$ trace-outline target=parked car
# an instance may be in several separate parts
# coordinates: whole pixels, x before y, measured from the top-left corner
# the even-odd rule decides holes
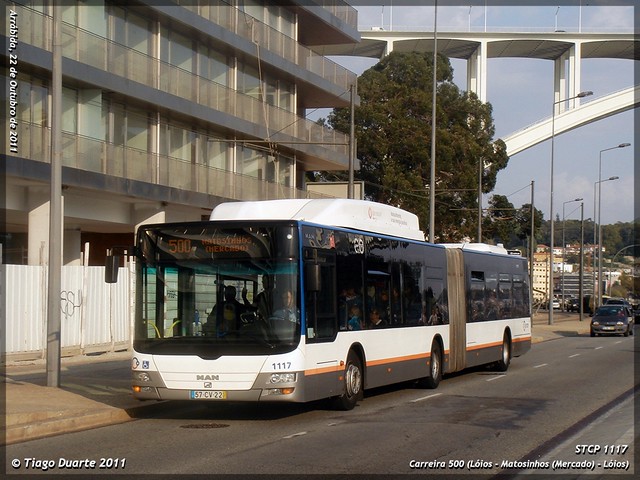
[[[617,335],[621,334],[625,336],[633,335],[633,328],[634,322],[631,310],[624,305],[610,304],[601,306],[597,309],[591,320],[590,335],[593,337],[597,335]]]
[[[579,312],[580,308],[580,306],[579,299],[575,298],[571,298],[567,300],[566,308],[568,312]]]
[[[559,300],[554,298],[552,301],[553,308],[554,310],[559,309],[560,309],[560,304]]]
[[[603,304],[608,305],[623,305],[627,307],[627,308],[631,308],[631,306],[627,300],[619,298],[607,298],[603,303]]]

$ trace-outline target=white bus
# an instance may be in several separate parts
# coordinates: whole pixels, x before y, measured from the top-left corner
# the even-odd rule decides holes
[[[437,245],[426,243],[415,215],[393,207],[360,200],[322,199],[223,203],[214,209],[209,221],[147,225],[138,230],[136,250],[136,309],[132,367],[134,396],[141,399],[178,400],[306,402],[331,397],[336,408],[349,410],[362,398],[364,389],[415,379],[435,389],[444,374],[483,364],[492,364],[504,372],[512,359],[531,347],[531,325],[527,263],[523,257],[507,255],[505,250],[483,245]]]

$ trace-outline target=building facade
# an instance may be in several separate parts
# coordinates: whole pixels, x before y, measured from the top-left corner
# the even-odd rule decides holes
[[[53,17],[61,16],[62,80],[62,143],[63,265],[81,264],[84,253],[90,264],[101,264],[107,246],[131,244],[137,225],[152,222],[202,220],[221,201],[321,197],[305,188],[305,172],[315,170],[347,170],[349,162],[349,138],[305,118],[316,108],[348,107],[356,75],[314,51],[325,45],[358,43],[357,11],[339,0],[273,2],[258,0],[175,0],[171,2],[90,0],[52,4],[51,0],[3,1],[5,16],[4,40],[16,48],[2,52],[8,63],[15,61],[15,69],[4,73],[10,94],[6,103],[3,129],[17,133],[6,141],[3,158],[6,177],[5,232],[2,242],[4,263],[47,264],[51,165]]]

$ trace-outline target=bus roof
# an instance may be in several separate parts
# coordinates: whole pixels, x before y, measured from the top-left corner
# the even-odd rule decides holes
[[[443,245],[447,248],[457,248],[468,251],[473,251],[490,253],[499,254],[510,255],[509,251],[501,244],[495,245],[491,245],[483,243],[448,243]]]
[[[296,220],[330,226],[349,228],[398,237],[424,241],[425,237],[419,226],[418,217],[411,213],[395,207],[378,203],[362,200],[340,199],[284,199],[278,200],[238,202],[231,202],[223,203],[214,208],[210,216],[210,220]]]

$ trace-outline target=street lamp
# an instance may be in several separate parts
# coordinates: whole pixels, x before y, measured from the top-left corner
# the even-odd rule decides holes
[[[561,304],[562,311],[565,311],[565,285],[564,281],[565,259],[566,248],[565,233],[565,205],[569,203],[577,202],[581,202],[584,198],[576,198],[576,199],[563,202],[562,232],[562,265],[561,276],[562,306]]]
[[[594,183],[594,222],[593,245],[593,262],[592,267],[593,289],[593,311],[595,311],[595,308],[601,304],[596,302],[596,297],[600,297],[597,292],[601,292],[599,287],[596,291],[596,273],[595,256],[596,248],[598,248],[598,260],[600,259],[601,253],[599,250],[599,239],[596,235],[597,229],[597,214],[599,207],[596,211],[596,187],[604,182],[611,181],[619,179],[619,176],[613,176],[603,180],[599,180]],[[598,282],[601,280],[598,278]]]
[[[600,209],[601,199],[601,181],[598,188],[598,282],[601,282],[602,274],[602,252],[601,248],[602,240],[602,228],[600,219],[601,213]],[[601,178],[601,171],[602,153],[607,151],[620,148],[624,148],[630,146],[630,143],[622,143],[616,146],[601,150],[599,154],[599,181]],[[598,306],[602,304],[602,290],[600,287],[598,290]]]
[[[577,98],[581,98],[592,95],[593,91],[583,91],[572,97],[560,100],[554,102],[552,108],[552,121],[551,144],[550,186],[550,240],[549,263],[548,296],[549,294],[549,316],[548,323],[549,325],[553,324],[553,261],[554,239],[553,197],[554,191],[553,187],[554,165],[554,148],[555,126],[555,115],[556,105]]]

